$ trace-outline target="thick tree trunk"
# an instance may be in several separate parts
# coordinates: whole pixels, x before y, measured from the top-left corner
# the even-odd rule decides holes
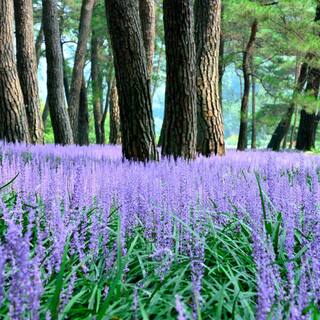
[[[37,71],[37,60],[34,41],[33,22],[33,15],[32,0],[14,0],[14,4],[16,32],[16,47],[17,65],[20,82],[21,87],[24,99],[24,103],[28,120],[28,124],[31,141],[33,143],[44,143],[44,134],[39,102]]]
[[[187,159],[192,159],[196,157],[197,122],[196,121],[196,65],[193,17],[193,0],[164,0],[163,5],[167,68],[166,95],[165,112],[163,128],[162,155],[164,156],[183,157]]]
[[[148,83],[145,52],[142,35],[137,1],[133,0],[106,0],[106,11],[114,57],[115,73],[119,99],[121,123],[122,143],[123,156],[127,159],[137,161],[146,161],[158,158],[154,138],[154,123],[152,113],[150,90]]]
[[[65,102],[65,95],[63,81],[63,61],[60,40],[59,23],[57,13],[57,4],[56,0],[43,0],[43,25],[46,48],[47,70],[47,77],[48,101],[51,120],[56,144],[73,144],[73,137],[69,118]]]
[[[68,102],[70,120],[74,139],[74,143],[78,143],[78,132],[79,110],[79,102],[80,94],[82,83],[82,77],[85,61],[85,56],[87,48],[88,37],[89,37],[93,9],[95,0],[83,0],[81,10],[78,41],[73,69],[70,91],[70,94]]]
[[[251,26],[251,31],[250,38],[247,45],[243,58],[243,62],[242,66],[244,79],[244,90],[241,105],[240,124],[240,128],[238,142],[237,150],[242,151],[247,148],[248,136],[248,109],[250,90],[251,85],[250,84],[250,63],[253,53],[255,45],[257,32],[258,28],[258,22],[256,18]]]
[[[112,144],[121,144],[121,130],[120,113],[118,97],[117,89],[116,85],[116,81],[113,81],[113,82],[110,94],[110,134],[109,143]]]
[[[139,11],[141,23],[142,33],[145,51],[146,52],[147,68],[147,73],[149,84],[152,76],[153,65],[153,61],[155,46],[155,5],[154,0],[139,0]]]
[[[252,91],[251,89],[252,95],[252,126],[251,143],[251,149],[256,149],[257,145],[256,147],[256,80],[254,75],[251,76],[252,82]],[[252,64],[252,69],[253,67],[253,62]]]
[[[9,142],[16,142],[21,141],[30,142],[30,138],[27,119],[25,106],[24,105],[23,96],[14,57],[13,30],[14,11],[13,10],[13,1],[0,0],[0,81],[0,140],[5,140]]]
[[[82,85],[80,93],[79,118],[78,135],[78,139],[79,145],[89,145],[89,120],[88,103],[88,99],[86,82],[84,77],[83,75],[82,84]]]
[[[101,59],[101,55],[102,41],[98,36],[97,32],[93,30],[92,32],[91,47],[91,74],[92,94],[93,112],[94,116],[95,134],[97,144],[102,144],[101,121],[102,123],[102,107],[101,103],[102,99],[101,100],[102,92],[102,79],[100,67]]]
[[[223,4],[222,3],[221,14],[221,22],[220,41],[219,60],[219,92],[221,108],[223,109],[223,94],[222,90],[223,84],[223,77],[225,70],[224,51],[225,53],[225,41],[222,26],[223,26],[224,8]]]
[[[287,134],[289,130],[292,118],[295,108],[295,97],[302,92],[304,86],[306,82],[306,78],[308,73],[308,64],[304,63],[301,68],[297,77],[296,86],[294,90],[292,101],[289,106],[286,113],[282,118],[272,136],[270,141],[268,145],[268,149],[272,149],[272,150],[276,151],[280,150],[281,142]]]
[[[197,67],[197,136],[197,151],[203,155],[208,157],[212,155],[222,155],[225,153],[224,132],[220,99],[219,80],[219,52],[221,21],[221,0],[195,0],[195,24]]]
[[[306,151],[315,148],[316,128],[317,130],[318,121],[316,111],[307,112],[306,108],[302,108],[300,115],[300,120],[297,139],[296,148],[298,150],[304,150]],[[320,76],[320,70],[313,67],[309,69],[306,90],[307,93],[311,93],[317,100],[319,94]]]

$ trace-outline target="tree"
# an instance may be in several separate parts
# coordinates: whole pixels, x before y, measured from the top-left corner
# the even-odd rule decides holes
[[[117,82],[113,81],[110,94],[110,140],[109,138],[110,144],[121,144],[121,130],[120,113],[118,96],[117,91],[116,83]]]
[[[158,158],[154,138],[154,125],[152,113],[150,90],[148,82],[145,53],[141,29],[138,6],[136,0],[106,0],[105,5],[113,53],[117,87],[119,99],[120,111],[123,155],[126,159],[136,161],[146,161]]]
[[[83,0],[81,8],[78,42],[75,57],[70,90],[70,94],[68,102],[70,120],[73,134],[74,142],[78,144],[78,132],[79,110],[79,105],[80,93],[82,85],[82,78],[83,70],[85,62],[85,57],[90,29],[93,9],[95,0]]]
[[[217,155],[221,155],[225,154],[224,134],[222,115],[222,111],[220,99],[219,76],[219,52],[221,21],[221,0],[195,0],[195,32],[196,46],[197,68],[197,81],[196,79],[197,88],[197,151],[205,156]]]
[[[147,65],[147,69],[148,81],[150,82],[151,80],[153,65],[154,50],[155,40],[155,5],[154,0],[139,0],[139,12],[141,23],[142,33],[143,39],[146,55]]]
[[[164,156],[183,157],[187,159],[193,159],[196,155],[196,137],[197,133],[196,122],[196,78],[195,49],[193,15],[193,0],[164,0],[163,4],[167,70],[165,109],[165,113],[163,127],[162,154]]]
[[[254,65],[254,61],[252,61],[251,64],[251,68],[252,72],[251,77],[251,81],[252,103],[252,124],[251,143],[251,149],[256,149],[256,133],[257,135],[256,128],[256,79],[254,73],[255,66]]]
[[[89,121],[88,102],[88,98],[86,81],[83,74],[82,80],[82,84],[80,94],[79,116],[78,137],[78,141],[79,145],[89,145]]]
[[[25,106],[21,88],[14,56],[13,33],[13,22],[14,16],[13,1],[0,0],[0,71],[0,139],[3,139],[9,142],[16,142],[20,141],[31,142],[30,138]]]
[[[33,26],[33,15],[32,0],[14,0],[14,5],[15,19],[17,68],[24,100],[28,122],[29,131],[32,144],[33,143],[44,143],[44,136],[43,125],[40,110],[37,77],[37,59],[35,50]]]
[[[250,81],[250,75],[251,70],[250,65],[254,49],[258,27],[258,20],[255,18],[251,26],[251,32],[249,40],[247,44],[246,49],[243,55],[243,62],[242,66],[244,79],[244,90],[241,105],[240,124],[240,128],[238,142],[237,150],[243,151],[247,148],[248,132],[248,109],[250,89],[251,86]]]
[[[303,63],[298,75],[297,80],[296,87],[295,87],[292,100],[285,114],[280,121],[274,132],[268,145],[268,149],[272,149],[272,150],[276,151],[280,150],[281,142],[288,133],[290,126],[293,114],[296,108],[295,103],[295,99],[302,91],[305,85],[308,71],[308,63]]]
[[[60,40],[59,23],[57,13],[57,5],[56,0],[43,0],[43,26],[46,48],[47,72],[48,103],[54,134],[55,144],[73,144],[73,137],[69,118],[65,102],[65,94],[63,82],[63,61]]]

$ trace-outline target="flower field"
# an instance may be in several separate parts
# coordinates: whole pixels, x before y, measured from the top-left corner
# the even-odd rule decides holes
[[[121,150],[116,147],[75,147],[33,146],[0,144],[0,319],[259,319],[320,319],[320,259],[319,190],[320,159],[315,156],[292,153],[250,152],[242,153],[230,151],[226,157],[209,159],[200,158],[194,162],[161,160],[157,163],[140,164],[121,161]]]

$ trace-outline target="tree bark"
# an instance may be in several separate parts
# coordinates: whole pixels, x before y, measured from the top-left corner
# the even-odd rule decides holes
[[[79,102],[80,94],[82,83],[82,77],[85,61],[85,57],[90,29],[94,4],[96,0],[83,0],[81,10],[79,30],[78,42],[76,50],[71,83],[69,100],[68,101],[68,108],[71,125],[73,134],[74,142],[78,144],[78,132],[79,110]]]
[[[300,120],[297,138],[296,149],[305,151],[312,150],[315,146],[316,131],[318,122],[316,111],[307,111],[305,107],[301,111],[300,116]],[[310,92],[317,100],[319,94],[320,78],[320,70],[316,68],[312,67],[309,69],[306,90],[306,92]]]
[[[33,143],[44,143],[44,132],[40,109],[38,88],[37,71],[37,60],[34,41],[33,22],[33,15],[32,0],[14,0],[15,23],[16,27],[15,29],[16,33],[16,46],[17,68],[24,100],[28,122],[29,131],[32,144]]]
[[[48,105],[49,105],[50,116],[54,133],[55,144],[73,144],[73,137],[69,118],[65,102],[65,95],[63,81],[63,62],[60,39],[59,23],[57,13],[57,4],[56,0],[43,0],[43,25],[46,48],[47,72]]]
[[[193,14],[193,0],[164,0],[163,4],[167,70],[165,112],[163,128],[162,155],[164,156],[183,157],[187,159],[192,159],[196,157],[197,122],[196,121],[196,65]]]
[[[203,155],[208,157],[212,155],[223,155],[225,152],[224,133],[220,95],[219,80],[219,53],[221,22],[221,0],[195,0],[195,30],[196,46],[197,68],[197,80],[196,78],[197,87],[197,151]]]
[[[122,147],[123,155],[126,159],[136,161],[146,161],[158,158],[154,138],[154,123],[152,113],[150,90],[147,73],[145,52],[142,35],[137,1],[133,0],[105,0],[106,10],[113,52],[116,80],[119,98],[122,139]]]
[[[102,42],[95,30],[92,31],[91,48],[91,76],[93,109],[95,130],[96,144],[102,144],[101,121],[102,123],[102,107],[101,103],[102,99],[101,100],[102,92],[102,79],[100,67],[101,59],[101,52]]]
[[[154,0],[139,0],[139,11],[141,23],[142,33],[147,63],[147,73],[149,84],[150,84],[152,76],[153,66],[153,61],[155,46],[155,5]]]
[[[82,85],[80,93],[79,117],[78,136],[78,141],[80,146],[87,145],[89,145],[89,120],[88,103],[88,99],[86,81],[83,74],[82,81]]]
[[[17,142],[21,141],[30,142],[30,138],[26,110],[24,104],[22,91],[20,85],[18,73],[15,63],[13,37],[13,24],[14,16],[13,1],[0,0],[0,84],[0,139],[10,142]]]
[[[242,151],[247,148],[248,138],[248,109],[250,90],[251,85],[250,84],[250,63],[253,53],[255,45],[257,32],[258,28],[258,22],[256,18],[251,26],[251,32],[249,40],[245,51],[243,57],[243,62],[242,66],[244,79],[244,90],[241,105],[240,124],[240,128],[238,142],[237,150]]]
[[[272,136],[267,148],[276,151],[280,151],[281,142],[287,134],[290,127],[291,122],[292,118],[295,108],[295,97],[302,92],[303,89],[306,82],[306,78],[308,73],[308,64],[304,63],[301,68],[297,77],[296,86],[294,90],[292,101],[289,106],[286,113],[282,118]]]
[[[121,130],[120,113],[118,97],[117,89],[115,80],[113,82],[110,94],[110,134],[109,143],[112,144],[121,144]]]

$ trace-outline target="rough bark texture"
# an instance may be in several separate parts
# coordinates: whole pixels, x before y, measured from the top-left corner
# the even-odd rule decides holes
[[[102,90],[102,80],[100,67],[101,55],[100,51],[102,46],[102,42],[99,38],[97,32],[93,30],[92,32],[91,47],[91,74],[92,94],[93,112],[94,116],[95,134],[97,144],[102,144],[101,121],[102,123],[102,107],[101,103],[102,99],[101,100]]]
[[[292,118],[295,108],[295,103],[294,101],[296,96],[301,93],[305,84],[308,71],[308,64],[304,63],[302,66],[297,79],[296,87],[293,94],[293,98],[286,113],[282,118],[272,136],[270,141],[268,145],[268,149],[272,149],[272,150],[276,151],[280,150],[281,142],[287,134],[290,127],[291,122]]]
[[[300,120],[297,138],[296,149],[299,150],[304,150],[306,151],[315,148],[316,131],[318,123],[318,119],[317,115],[315,111],[307,111],[306,108],[302,108],[300,115]],[[310,68],[308,73],[307,80],[306,92],[310,93],[317,99],[319,94],[320,76],[320,70],[314,67]]]
[[[192,159],[196,157],[196,138],[197,134],[196,119],[196,66],[193,17],[193,0],[164,0],[163,4],[164,14],[164,21],[166,52],[167,66],[167,74],[165,106],[165,112],[163,128],[162,155],[166,156],[181,157]]]
[[[248,134],[248,109],[250,89],[251,86],[250,81],[250,63],[253,53],[255,45],[257,31],[258,29],[258,21],[255,19],[251,26],[251,32],[249,40],[245,51],[243,57],[243,62],[242,66],[244,79],[244,90],[241,105],[240,124],[240,128],[238,142],[237,150],[243,151],[247,148]]]
[[[110,136],[109,143],[112,144],[121,144],[121,130],[120,113],[118,95],[117,90],[116,83],[114,80],[113,82],[110,94]]]
[[[222,156],[225,152],[224,132],[220,99],[219,84],[219,52],[221,21],[221,0],[195,0],[195,28],[197,67],[197,77],[196,81],[197,85],[197,151],[207,157],[213,154]]]
[[[80,93],[79,110],[79,116],[78,137],[78,141],[79,145],[89,145],[89,120],[88,103],[88,99],[86,82],[84,76],[83,76],[81,89]]]
[[[46,48],[47,70],[47,78],[48,100],[50,115],[54,133],[55,141],[56,144],[73,144],[73,137],[69,118],[65,102],[65,95],[63,81],[63,61],[60,40],[59,23],[57,13],[57,4],[56,0],[43,0],[43,25]]]
[[[24,103],[26,110],[28,120],[28,124],[31,141],[33,143],[44,143],[44,132],[40,109],[37,76],[37,59],[34,42],[33,21],[33,15],[32,0],[14,0],[15,23],[16,27],[15,29],[16,33],[16,48],[17,66],[20,83],[24,99]]]
[[[83,0],[81,10],[79,30],[78,42],[76,50],[71,83],[69,100],[68,101],[68,107],[70,119],[74,140],[75,143],[78,143],[78,131],[79,109],[79,102],[80,94],[82,83],[82,75],[85,62],[85,57],[90,29],[94,4],[96,0]]]
[[[133,0],[106,0],[106,11],[114,57],[115,73],[119,99],[121,123],[122,143],[123,156],[129,160],[140,161],[146,161],[157,158],[157,153],[154,138],[154,125],[152,113],[150,90],[148,83],[145,52],[142,35],[137,1]]]
[[[0,0],[0,140],[5,140],[11,142],[16,142],[21,141],[30,142],[30,137],[28,127],[26,112],[24,105],[23,96],[14,57],[13,30],[14,11],[13,10],[13,1]]]
[[[139,10],[141,23],[142,33],[147,62],[147,69],[148,81],[151,81],[153,65],[153,61],[155,46],[155,5],[154,0],[139,0]]]

